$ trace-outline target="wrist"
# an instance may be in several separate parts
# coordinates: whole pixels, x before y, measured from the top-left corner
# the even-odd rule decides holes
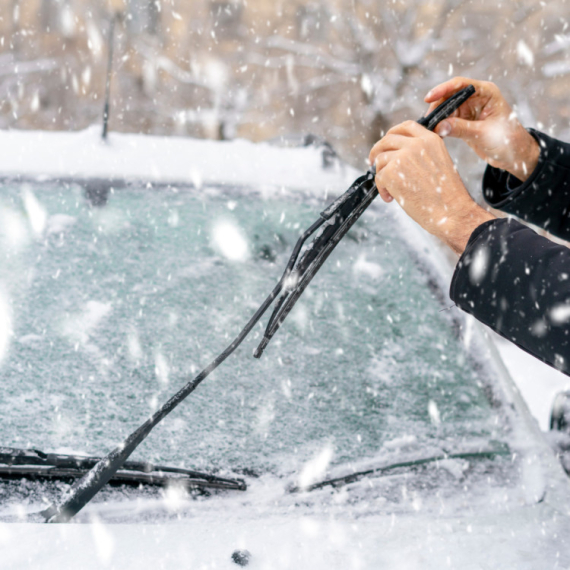
[[[534,137],[525,129],[521,125],[520,130],[520,134],[516,141],[514,146],[517,160],[504,169],[522,182],[526,181],[537,166],[540,155],[540,146]]]
[[[478,226],[487,221],[495,219],[495,216],[478,205],[474,202],[467,208],[463,209],[461,213],[455,216],[451,225],[450,223],[443,233],[438,237],[456,253],[460,255],[464,252],[470,237],[473,232]]]

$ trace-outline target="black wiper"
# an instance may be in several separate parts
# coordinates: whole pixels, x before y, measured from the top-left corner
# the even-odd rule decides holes
[[[73,480],[82,477],[99,462],[102,458],[73,455],[46,453],[34,449],[0,448],[0,480],[11,480],[25,478],[36,480]],[[190,491],[196,490],[219,489],[245,491],[248,487],[243,479],[232,479],[188,469],[157,465],[148,462],[136,461],[126,461],[110,480],[112,484],[167,486],[174,484]]]
[[[339,242],[375,198],[377,191],[374,181],[375,169],[371,168],[367,173],[356,180],[348,190],[322,212],[320,218],[311,228],[323,226],[319,233],[305,251],[295,267],[292,257],[288,265],[294,268],[288,272],[282,293],[271,316],[262,340],[254,353],[255,358],[260,358],[267,345],[314,276]],[[475,88],[470,85],[449,98],[428,115],[416,121],[429,130],[433,130],[441,120],[448,117],[475,92]]]
[[[283,274],[277,285],[231,344],[194,378],[189,381],[145,422],[131,434],[115,449],[102,459],[83,477],[75,482],[58,503],[42,512],[47,522],[66,522],[84,507],[121,467],[135,449],[161,420],[173,410],[214,370],[235,351],[277,297],[281,295],[270,320],[262,340],[254,355],[259,358],[266,346],[311,280],[337,244],[375,198],[378,192],[374,182],[374,172],[372,168],[367,174],[358,178],[347,191],[321,213],[320,217],[299,238]],[[448,116],[475,92],[474,86],[469,86],[441,105],[429,115],[419,120],[421,124],[433,130],[439,121]],[[321,230],[299,259],[304,242],[322,226]]]
[[[324,480],[310,485],[306,487],[293,486],[288,489],[291,493],[316,490],[327,486],[338,487],[349,484],[370,476],[380,476],[392,470],[403,468],[415,467],[448,459],[491,459],[498,456],[507,456],[512,454],[508,448],[502,449],[491,449],[468,452],[461,452],[445,454],[434,456],[422,457],[369,469],[337,477]]]
[[[307,248],[295,266],[289,271],[283,287],[283,291],[270,318],[262,340],[254,353],[254,357],[260,358],[265,348],[312,279],[340,241],[374,199],[377,194],[373,172],[369,172],[356,180],[348,191],[321,213],[317,228],[321,227],[320,231],[313,241]]]

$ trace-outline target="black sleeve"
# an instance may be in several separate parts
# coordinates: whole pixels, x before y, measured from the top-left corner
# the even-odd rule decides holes
[[[488,166],[483,177],[483,194],[486,201],[494,208],[502,210],[540,227],[563,239],[570,240],[570,144],[562,142],[537,131],[528,129],[540,145],[540,156],[536,168],[524,183],[505,171]]]
[[[451,283],[450,296],[456,305],[529,353],[570,376],[570,250],[543,237],[524,225],[512,219],[496,219],[481,224],[472,234],[465,250],[458,263]]]

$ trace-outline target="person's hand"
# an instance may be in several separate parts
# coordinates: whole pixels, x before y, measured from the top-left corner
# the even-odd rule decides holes
[[[426,96],[424,100],[430,104],[429,112],[457,92],[470,84],[474,85],[476,92],[449,118],[442,121],[434,131],[443,137],[448,136],[461,138],[475,151],[477,155],[492,166],[508,171],[522,181],[526,180],[537,165],[540,151],[537,141],[523,127],[495,84],[490,82],[474,80],[462,77],[456,77],[433,88]]]
[[[369,156],[370,163],[376,166],[376,174],[375,181],[381,197],[388,203],[394,198],[406,212],[411,217],[426,230],[441,239],[458,253],[462,253],[473,230],[484,221],[495,219],[492,215],[476,204],[465,189],[442,139],[436,134],[429,131],[415,122],[407,121],[391,129],[372,149]]]

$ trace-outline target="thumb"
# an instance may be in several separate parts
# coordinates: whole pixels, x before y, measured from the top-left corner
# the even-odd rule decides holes
[[[480,136],[481,121],[472,121],[459,118],[447,118],[436,127],[435,131],[439,136],[444,137],[448,136],[462,139],[466,141],[470,141]]]

